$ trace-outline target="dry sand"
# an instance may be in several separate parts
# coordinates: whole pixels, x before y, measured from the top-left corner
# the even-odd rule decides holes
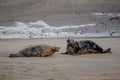
[[[104,48],[112,47],[112,53],[100,54],[89,54],[76,56],[66,55],[58,54],[65,51],[66,45],[66,39],[20,39],[4,40],[0,40],[0,80],[120,80],[120,55],[119,51],[120,47],[120,38],[88,38],[96,42]],[[38,57],[30,57],[12,58],[8,58],[8,55],[11,53],[17,53],[18,51],[26,46],[33,44],[44,44],[42,43],[58,46],[62,47],[61,48],[60,52],[53,55],[54,56],[44,58]],[[82,39],[75,39],[78,40],[84,40]]]

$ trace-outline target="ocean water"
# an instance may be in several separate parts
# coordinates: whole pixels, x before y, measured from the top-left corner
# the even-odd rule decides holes
[[[80,29],[78,28],[94,27],[96,27],[97,23],[96,22],[92,23],[83,24],[77,25],[68,25],[62,26],[56,27],[58,26],[52,26],[48,25],[45,21],[41,20],[38,20],[34,22],[20,22],[16,21],[12,22],[12,25],[4,26],[0,26],[0,38],[61,38],[76,37],[76,38],[83,37],[120,37],[120,28],[108,28],[104,31],[94,32],[88,32],[90,33],[84,32]],[[91,15],[99,19],[99,18],[104,17],[120,17],[120,13],[91,13]],[[77,31],[73,31],[73,29],[77,29]]]

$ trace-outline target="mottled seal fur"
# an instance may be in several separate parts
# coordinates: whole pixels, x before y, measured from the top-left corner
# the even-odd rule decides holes
[[[55,47],[48,45],[42,44],[44,45],[38,45],[27,47],[21,50],[16,54],[10,54],[9,57],[45,57],[53,55],[54,53],[59,51],[60,47]]]
[[[90,40],[74,41],[73,39],[67,39],[67,49],[65,50],[67,50],[64,54],[74,55],[87,54],[100,53],[106,53],[111,51],[111,48],[105,49],[104,49],[100,46],[94,42]]]

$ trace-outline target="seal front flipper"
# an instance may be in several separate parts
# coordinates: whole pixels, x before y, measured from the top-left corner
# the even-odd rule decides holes
[[[59,54],[63,54],[67,55],[68,53],[66,51],[65,53],[61,53]]]

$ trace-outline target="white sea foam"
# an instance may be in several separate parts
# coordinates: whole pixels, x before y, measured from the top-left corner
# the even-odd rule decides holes
[[[97,13],[92,13],[93,16],[100,17],[105,17],[103,16],[107,17],[118,16],[120,16],[120,13],[107,13],[101,12],[99,13],[95,12]]]
[[[72,32],[62,32],[62,30],[72,28],[87,27],[97,26],[96,25],[95,23],[91,23],[78,25],[69,25],[58,27],[49,26],[48,24],[41,20],[37,20],[39,21],[26,23],[20,22],[15,21],[15,26],[10,26],[6,27],[4,26],[0,26],[0,38],[56,38],[71,37],[106,37],[110,36],[110,31],[114,32],[111,30],[110,29],[108,34],[107,32],[105,33],[82,33],[81,35],[81,30],[78,30],[80,31],[76,33]],[[112,36],[120,36],[120,32],[119,34],[120,31],[115,31],[115,34]],[[37,26],[36,25],[41,27],[37,27],[37,28],[33,26]],[[32,26],[34,27],[29,27]]]
[[[54,29],[55,30],[60,29],[73,28],[85,27],[90,26],[95,26],[96,24],[95,23],[91,23],[78,25],[68,25],[59,27],[55,26],[55,27],[50,26],[43,21],[41,20],[37,20],[39,21],[26,23],[15,21],[15,26],[6,27],[2,26],[0,26],[0,28],[4,28],[6,30],[19,30],[17,31],[27,29],[31,28],[30,29],[32,28],[29,26],[36,26],[36,25],[40,26],[39,29],[49,29],[53,30]],[[38,29],[36,28],[34,27],[34,29]]]

